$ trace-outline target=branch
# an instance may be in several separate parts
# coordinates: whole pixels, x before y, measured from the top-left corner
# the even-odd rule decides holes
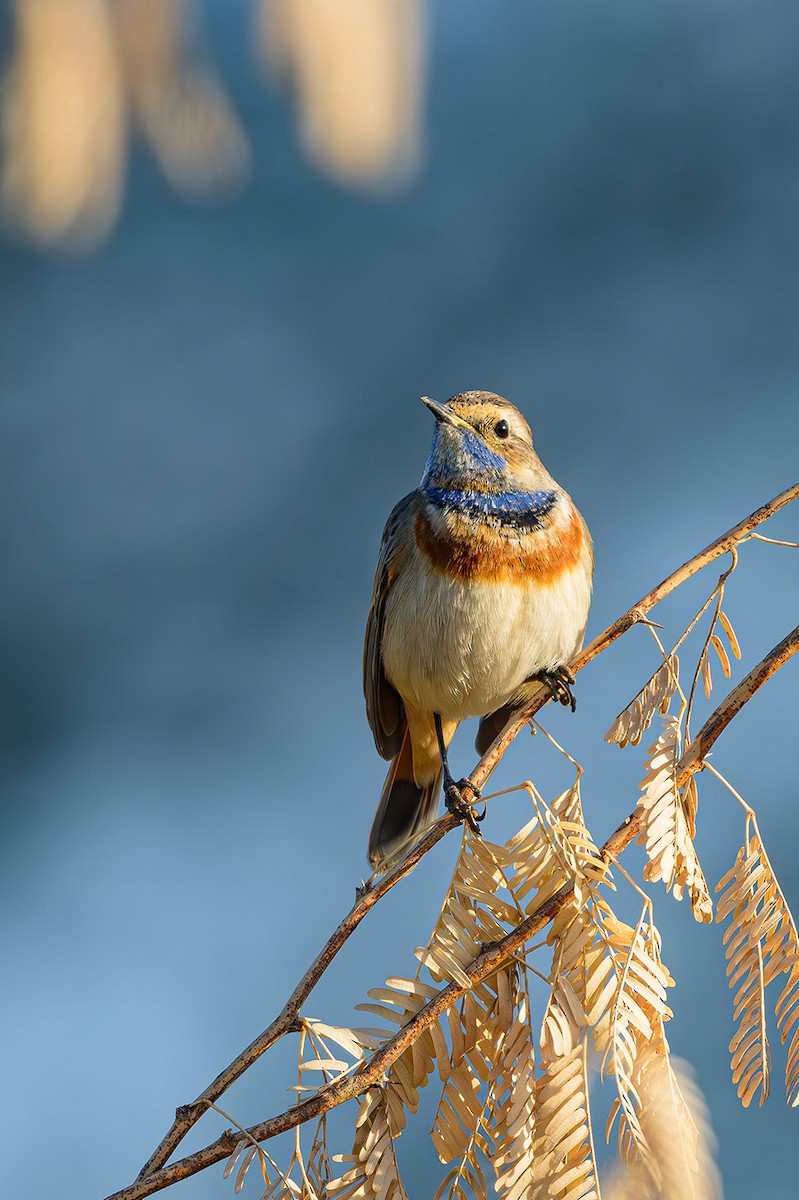
[[[261,1142],[306,1122],[353,1098],[380,1081],[387,1070],[422,1032],[437,1020],[472,987],[493,974],[532,937],[547,925],[573,895],[573,884],[567,884],[504,937],[486,948],[466,970],[469,985],[451,984],[443,989],[372,1056],[368,1063],[356,1073],[334,1082],[308,1099],[245,1131],[254,1142]],[[765,682],[799,650],[799,629],[798,625],[732,690],[703,725],[697,736],[687,748],[676,768],[676,787],[682,787],[691,775],[702,769],[704,759],[721,733]],[[131,1186],[110,1196],[106,1200],[140,1200],[180,1180],[197,1173],[229,1156],[241,1139],[241,1133],[228,1130],[210,1145],[137,1181]],[[600,853],[606,862],[614,861],[634,839],[643,825],[643,813],[636,809],[605,842]],[[418,862],[425,838],[408,857]],[[445,818],[430,834],[451,822],[453,818]]]
[[[171,1128],[140,1171],[138,1181],[160,1170],[201,1115],[272,1045],[284,1035],[295,1030],[301,1008],[334,957],[377,901],[407,874],[429,850],[460,822],[449,814],[437,822],[395,868],[371,887],[360,892],[353,907],[331,936],[301,979],[278,1016],[242,1053],[213,1080],[194,1102],[178,1108]],[[575,674],[646,615],[656,604],[688,578],[744,540],[754,529],[799,496],[798,482],[773,498],[685,563],[594,639],[581,653],[572,665]],[[508,724],[477,765],[469,778],[480,788],[487,780],[511,743],[529,720],[549,700],[549,692],[542,686],[536,695]]]
[[[281,1037],[295,1030],[301,1008],[332,960],[376,902],[408,873],[425,854],[459,823],[455,817],[446,816],[435,824],[395,868],[369,888],[361,891],[353,907],[331,936],[301,979],[278,1016],[234,1061],[220,1073],[195,1101],[177,1108],[174,1123],[139,1173],[139,1181],[161,1169],[210,1103],[214,1103],[263,1053]],[[624,633],[642,620],[655,605],[688,578],[744,540],[753,530],[799,496],[799,482],[779,494],[683,564],[591,642],[571,665],[576,674]],[[483,786],[511,743],[533,715],[549,700],[549,691],[542,686],[532,700],[514,716],[477,765],[470,777],[477,788]]]

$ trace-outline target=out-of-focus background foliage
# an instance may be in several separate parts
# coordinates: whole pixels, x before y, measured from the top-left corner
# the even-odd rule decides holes
[[[0,617],[3,767],[2,932],[3,1192],[30,1197],[97,1197],[130,1181],[172,1117],[269,1021],[354,894],[382,772],[361,710],[360,643],[382,523],[392,503],[419,479],[431,425],[416,397],[482,387],[503,392],[528,413],[541,456],[586,512],[598,551],[592,635],[690,553],[796,478],[799,455],[799,13],[793,0],[572,0],[565,4],[404,0],[205,0],[18,0],[3,7],[2,198],[6,237],[0,248],[0,441],[3,559]],[[693,927],[688,911],[654,891],[666,959],[677,979],[671,1047],[694,1062],[712,1107],[728,1199],[784,1197],[795,1190],[796,1115],[783,1108],[777,1046],[774,1095],[763,1112],[741,1112],[727,1074],[731,1017],[718,930]],[[764,839],[797,912],[796,668],[790,664],[723,737],[714,760],[758,807]],[[586,817],[599,840],[633,807],[640,762],[601,743],[601,734],[656,664],[643,631],[605,655],[581,677],[579,714],[545,713],[550,728],[586,765]],[[347,1024],[367,987],[410,968],[410,950],[428,935],[449,873],[454,848],[443,846],[375,912],[309,1004],[309,1013]],[[750,666],[796,622],[798,567],[791,551],[748,545],[727,602]],[[712,880],[730,865],[742,830],[738,813],[710,782],[701,787],[699,853]],[[289,1048],[224,1100],[247,1124],[289,1103]],[[498,784],[532,776],[545,792],[562,786],[563,767],[542,745],[523,740],[502,768]],[[436,1162],[420,1122],[399,1143],[410,1194],[432,1195]],[[216,1170],[180,1188],[196,1198],[230,1194]],[[468,732],[455,743],[459,771],[474,763]],[[796,539],[799,523],[789,511],[770,532]],[[189,1147],[222,1128],[209,1117]],[[689,589],[697,603],[716,576]]]

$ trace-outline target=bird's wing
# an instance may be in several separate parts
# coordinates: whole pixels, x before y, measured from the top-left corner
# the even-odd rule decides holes
[[[478,730],[475,740],[475,747],[478,754],[482,757],[510,719],[514,712],[520,705],[521,700],[515,704],[510,704],[503,706],[492,713],[483,716],[479,723]]]
[[[383,534],[366,628],[363,659],[363,681],[367,715],[378,752],[385,759],[393,759],[401,749],[406,726],[405,714],[400,696],[385,676],[382,659],[382,645],[385,605],[412,532],[412,521],[420,499],[418,490],[404,497],[391,512]]]

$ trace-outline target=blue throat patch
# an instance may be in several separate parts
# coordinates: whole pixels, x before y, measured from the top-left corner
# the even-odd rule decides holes
[[[493,523],[522,532],[530,532],[545,528],[546,519],[557,501],[557,493],[553,491],[522,492],[514,490],[496,493],[441,487],[425,487],[423,493],[429,505],[447,512],[454,512]]]
[[[446,474],[455,469],[466,478],[487,478],[499,481],[507,465],[505,458],[491,450],[479,436],[466,430],[458,430],[459,436],[457,444],[442,448],[439,444],[440,440],[440,427],[437,423],[434,432],[432,442],[423,474],[423,486],[425,480],[441,475],[442,470]]]
[[[464,431],[461,434],[461,445],[467,456],[471,465],[479,471],[503,471],[507,464],[504,457],[490,450],[484,441],[475,433]]]

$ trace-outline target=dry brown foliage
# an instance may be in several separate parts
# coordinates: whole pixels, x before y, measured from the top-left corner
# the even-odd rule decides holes
[[[557,743],[567,775],[564,788],[548,801],[530,780],[509,791],[522,812],[517,832],[500,844],[462,828],[460,851],[431,934],[416,952],[415,968],[376,984],[356,1007],[372,1024],[339,1027],[302,1015],[302,1005],[331,960],[367,913],[458,821],[444,816],[387,876],[371,882],[305,974],[278,1019],[191,1105],[179,1110],[175,1123],[136,1181],[112,1200],[136,1200],[225,1158],[237,1191],[246,1186],[266,1197],[306,1200],[401,1200],[405,1195],[397,1143],[428,1089],[438,1092],[430,1137],[445,1170],[434,1200],[471,1200],[494,1191],[505,1200],[598,1200],[600,1195],[589,1094],[591,1064],[615,1094],[604,1136],[616,1129],[620,1163],[605,1196],[713,1200],[719,1193],[712,1138],[701,1096],[683,1068],[672,1061],[665,1030],[673,1015],[667,999],[674,981],[664,963],[652,898],[622,869],[618,856],[636,837],[646,850],[645,884],[661,882],[677,901],[686,894],[697,921],[712,922],[712,905],[697,849],[697,773],[711,767],[706,756],[719,735],[761,685],[799,649],[797,627],[738,683],[691,738],[690,725],[698,683],[712,689],[711,652],[727,678],[741,649],[722,602],[743,543],[772,512],[799,496],[797,483],[685,564],[593,642],[573,665],[577,671],[635,623],[645,623],[658,646],[658,666],[606,735],[620,747],[635,746],[659,713],[662,726],[646,757],[637,806],[602,846],[592,837],[583,810],[584,771]],[[728,921],[724,937],[737,1031],[731,1045],[733,1080],[743,1104],[767,1099],[771,1069],[768,1029],[772,1021],[787,1044],[786,1088],[789,1104],[799,1105],[799,939],[793,917],[770,864],[753,810],[745,802],[745,834],[735,864],[719,883],[718,922]],[[169,1166],[167,1160],[193,1124],[270,1045],[289,1032],[298,1036],[297,1103],[252,1128],[225,1132],[207,1147]],[[732,560],[697,613],[667,652],[646,614],[657,601],[723,552]],[[543,694],[511,721],[471,775],[481,786],[513,738],[546,702]],[[351,1099],[354,1110],[350,1153],[332,1153],[325,1118],[327,1111]],[[263,1147],[270,1137],[294,1130],[293,1154],[282,1167]],[[617,915],[616,886],[640,897],[640,915],[633,926]],[[699,629],[687,695],[680,684],[680,661],[691,661],[689,635]],[[766,988],[779,976],[783,985],[772,1014]],[[542,1003],[535,978],[547,981],[548,995]],[[265,1191],[247,1182],[257,1172]]]

